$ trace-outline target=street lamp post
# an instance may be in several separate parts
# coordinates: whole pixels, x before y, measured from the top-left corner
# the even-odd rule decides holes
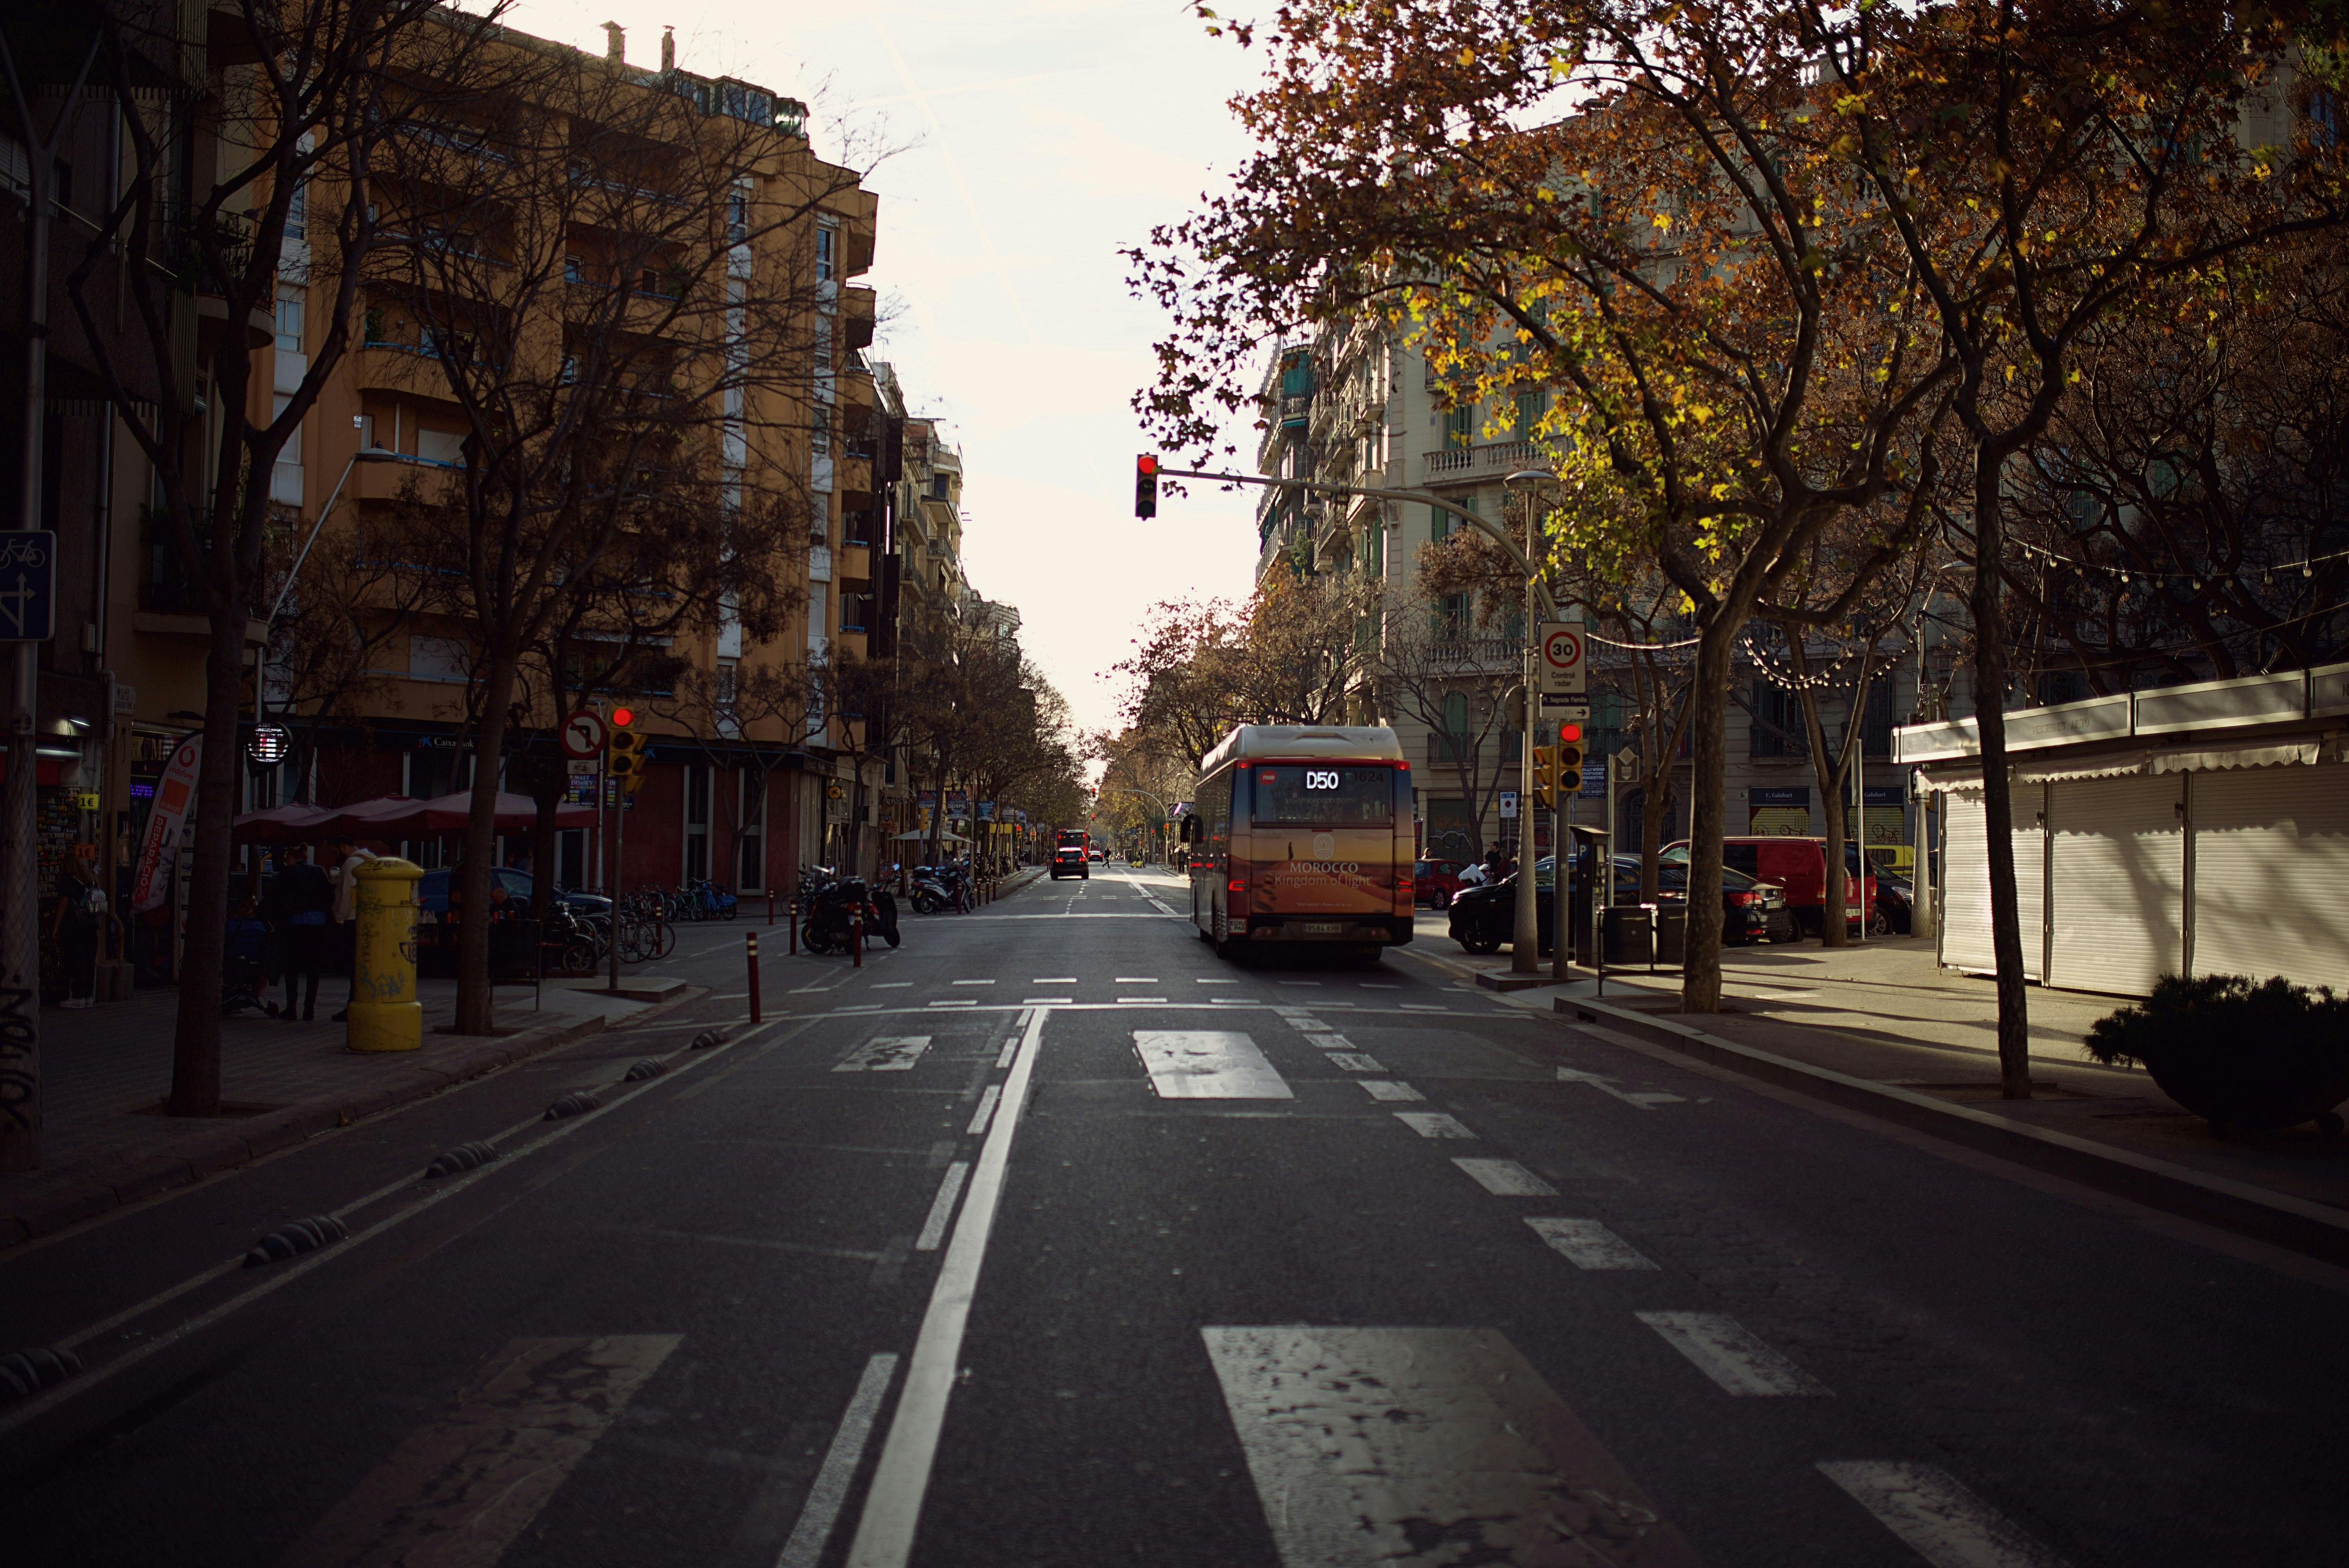
[[[1518,814],[1518,862],[1512,947],[1512,973],[1529,975],[1539,973],[1538,934],[1538,895],[1531,825],[1535,805],[1535,732],[1537,709],[1534,636],[1547,594],[1536,562],[1537,509],[1527,503],[1524,543],[1526,645],[1521,654],[1523,704],[1520,753],[1520,781]],[[1568,862],[1563,845],[1554,843],[1555,882],[1562,893]],[[1520,472],[1504,477],[1504,488],[1524,480],[1551,478],[1545,472]],[[1560,921],[1552,936],[1562,956],[1568,932]]]
[[[399,461],[399,454],[380,448],[367,447],[354,452],[320,511],[280,589],[264,621],[256,674],[256,725],[266,717],[265,676],[268,642],[276,618],[280,614],[312,548],[327,518],[331,514],[354,468],[361,462]],[[361,428],[359,417],[354,416],[354,428]]]

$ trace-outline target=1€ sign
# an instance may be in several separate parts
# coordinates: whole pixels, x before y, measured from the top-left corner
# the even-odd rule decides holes
[[[1539,689],[1546,695],[1582,694],[1587,690],[1587,667],[1585,633],[1578,623],[1551,622],[1540,625],[1539,659]]]

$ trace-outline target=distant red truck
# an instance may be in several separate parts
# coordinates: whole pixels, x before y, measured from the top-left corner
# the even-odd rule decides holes
[[[1826,879],[1826,850],[1823,837],[1754,835],[1723,839],[1723,861],[1728,868],[1780,887],[1797,923],[1806,934],[1819,934],[1824,931],[1823,911]],[[1864,911],[1874,908],[1876,890],[1872,867],[1864,876],[1857,842],[1847,839],[1845,844],[1847,866],[1846,900],[1847,930],[1854,934],[1860,932]],[[1666,846],[1661,860],[1684,865],[1691,847],[1686,840]]]

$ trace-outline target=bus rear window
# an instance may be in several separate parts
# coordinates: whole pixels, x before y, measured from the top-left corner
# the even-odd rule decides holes
[[[1251,767],[1254,784],[1252,820],[1258,824],[1290,823],[1326,826],[1368,826],[1392,823],[1395,811],[1394,770],[1389,767],[1281,765]]]

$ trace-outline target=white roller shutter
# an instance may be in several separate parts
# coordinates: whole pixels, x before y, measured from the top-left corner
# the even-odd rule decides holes
[[[1945,897],[1940,960],[1947,966],[1977,973],[1994,972],[1984,819],[1985,808],[1982,794],[1952,792],[1946,797]],[[2043,903],[2044,833],[2035,823],[2044,798],[2044,787],[2017,785],[2013,789],[2013,812],[2020,826],[2013,831],[2019,915],[2025,977],[2042,977],[2044,945]]]
[[[1940,933],[1940,962],[1959,970],[1987,973],[1994,969],[1984,832],[1985,803],[1981,792],[1951,792],[1944,796],[1943,901]]]
[[[2192,776],[2194,830],[2194,971],[2198,974],[2245,974],[2259,979],[2280,975],[2298,984],[2349,987],[2349,766],[2322,764],[2200,772]]]
[[[2013,850],[2017,886],[2018,921],[2025,978],[2044,981],[2046,945],[2044,891],[2047,834],[2043,826],[2047,786],[2014,786],[2012,813],[2017,825],[2013,832]]]
[[[2138,776],[2059,782],[2051,785],[2048,829],[2051,839],[2051,985],[2094,992],[2139,995],[2148,994],[2157,977],[2183,970],[2184,831],[2178,808],[2184,796],[2177,776]]]

